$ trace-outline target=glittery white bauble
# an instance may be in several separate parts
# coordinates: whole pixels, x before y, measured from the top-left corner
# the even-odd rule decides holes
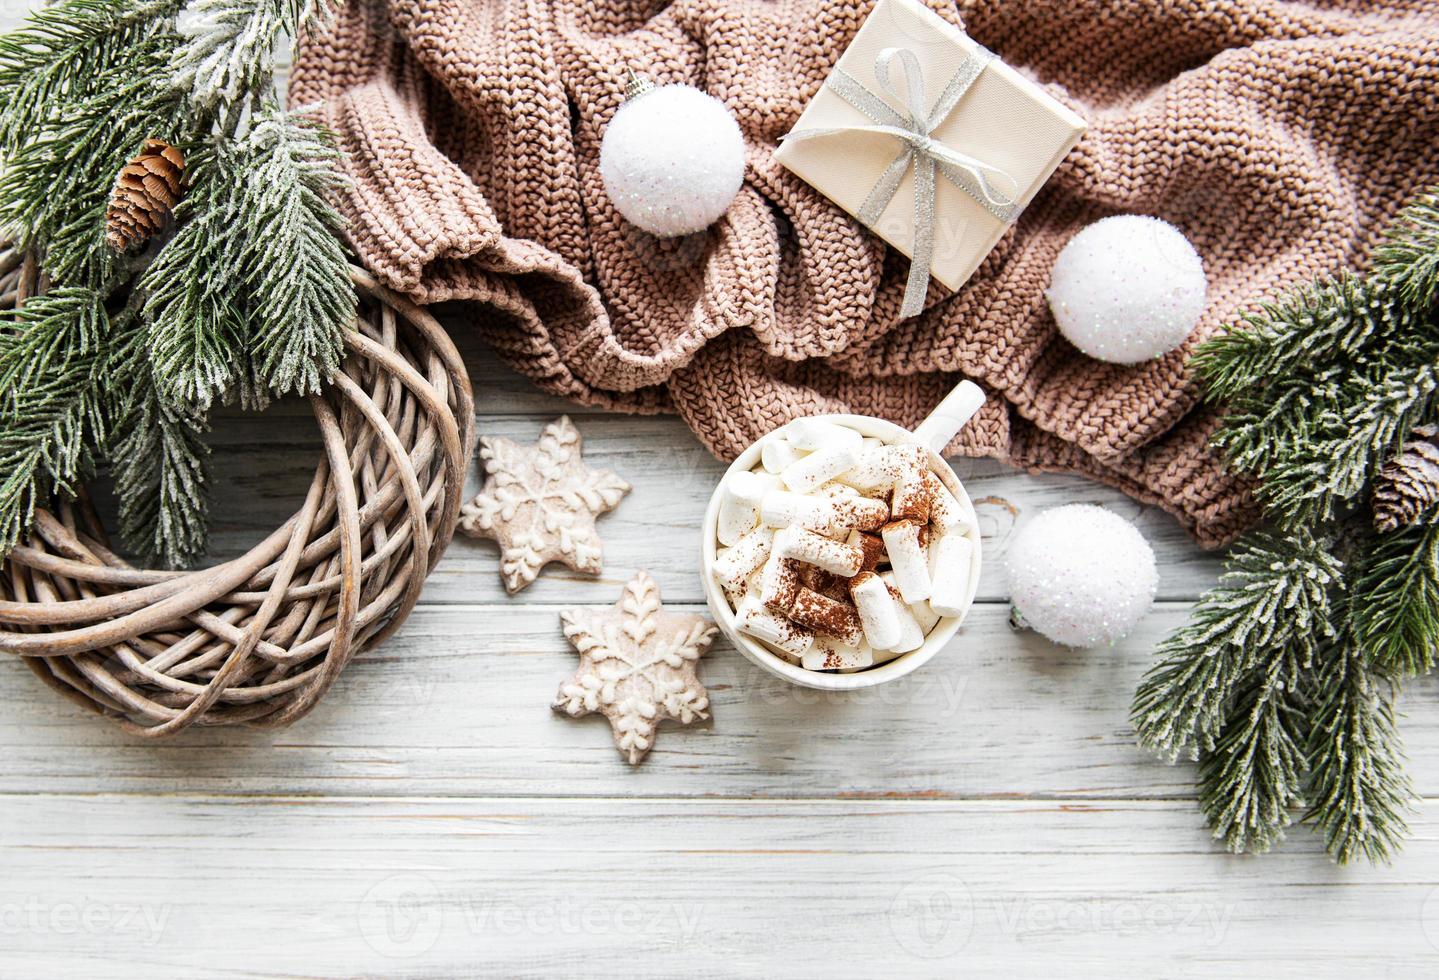
[[[1108,646],[1121,638],[1150,610],[1159,581],[1153,552],[1141,533],[1129,522],[1101,507],[1076,503],[1046,511],[1027,524],[1010,547],[1007,560],[1012,603],[1022,622],[1055,642],[1074,647]]]
[[[607,194],[625,218],[647,232],[664,238],[700,232],[723,214],[740,189],[745,165],[743,140],[737,122],[722,102],[690,86],[675,84],[655,88],[625,103],[612,118],[601,143],[600,170]]]
[[[1204,309],[1207,283],[1201,258],[1180,230],[1160,219],[1141,215],[1119,215],[1097,221],[1076,234],[1060,253],[1053,269],[1048,301],[1061,333],[1086,355],[1111,363],[1134,364],[1158,357],[1176,348],[1191,334]]]

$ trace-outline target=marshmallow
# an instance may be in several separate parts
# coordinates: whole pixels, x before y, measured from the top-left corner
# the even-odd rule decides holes
[[[937,475],[931,471],[926,471],[925,479],[930,491],[930,519],[942,534],[978,529],[972,510],[961,503],[948,489]]]
[[[844,602],[849,602],[849,578],[836,575],[812,565],[801,564],[799,572],[800,581],[803,586],[829,598]]]
[[[924,471],[926,462],[923,448],[910,445],[887,445],[863,451],[856,463],[844,476],[844,481],[865,495],[886,494],[893,488],[901,473],[907,470]]]
[[[851,582],[851,595],[856,605],[865,639],[876,650],[888,650],[901,638],[902,625],[899,615],[898,606],[885,583],[873,572],[863,572]]]
[[[922,525],[927,524],[930,518],[932,491],[925,478],[928,474],[928,470],[906,468],[900,472],[893,489],[890,508],[893,520],[912,520]]]
[[[910,609],[926,637],[942,618],[940,614],[933,609],[932,600],[910,604]]]
[[[901,638],[892,648],[893,652],[901,654],[911,652],[920,648],[926,639],[925,634],[908,606],[903,606],[900,611],[901,627]]]
[[[851,577],[858,572],[864,556],[862,550],[842,542],[827,538],[810,530],[791,526],[776,533],[773,552],[784,557],[812,565],[841,576]]]
[[[770,555],[764,566],[761,578],[760,600],[766,608],[773,612],[787,614],[793,604],[800,586],[795,562],[784,555],[778,546],[778,536],[776,536],[776,546],[772,548]]]
[[[852,530],[845,541],[851,546],[860,548],[862,553],[861,571],[873,571],[878,565],[887,560],[882,538],[876,535],[864,533],[858,530]]]
[[[876,437],[864,436],[861,443],[862,451],[884,447],[885,444],[883,440]]]
[[[800,657],[813,646],[814,636],[808,630],[788,620],[768,612],[757,597],[749,596],[741,604],[736,613],[736,626],[740,631],[757,638],[795,657]]]
[[[862,641],[858,644],[848,644],[831,637],[817,635],[813,647],[802,656],[801,665],[807,670],[836,670],[847,671],[863,669],[872,665],[874,661],[874,654],[870,646]]]
[[[831,524],[832,513],[829,500],[804,495],[783,490],[773,490],[765,496],[761,504],[761,518],[764,524],[776,528],[784,528],[796,525],[813,529],[827,528]]]
[[[858,451],[864,438],[857,432],[849,427],[819,418],[807,417],[794,419],[785,429],[785,434],[792,446],[798,450],[814,452],[839,447],[846,447]]]
[[[767,482],[755,473],[746,471],[733,474],[724,484],[723,494],[717,522],[717,537],[721,544],[732,545],[757,526],[760,518],[760,505],[766,494]]]
[[[791,491],[799,493],[808,493],[853,467],[858,459],[857,445],[839,445],[816,451],[789,465],[780,473],[780,477]]]
[[[890,592],[895,601],[897,615],[900,622],[900,638],[889,648],[893,653],[900,654],[910,652],[923,645],[926,634],[910,605],[904,602],[896,587],[896,577],[891,573],[884,573],[880,577]]]
[[[929,602],[934,611],[944,616],[958,616],[963,613],[967,602],[974,545],[970,539],[957,533],[940,536],[931,549],[931,593]]]
[[[789,614],[791,620],[816,632],[835,637],[852,646],[858,646],[864,639],[860,617],[854,606],[847,602],[840,602],[801,586]]]
[[[745,583],[750,574],[765,563],[770,554],[774,535],[773,529],[761,527],[742,537],[735,544],[718,555],[713,566],[713,575],[727,594],[743,593]]]
[[[800,459],[803,455],[782,435],[777,434],[768,437],[762,445],[761,458],[763,468],[771,474],[777,474]]]
[[[893,572],[896,585],[907,604],[929,599],[931,588],[927,554],[921,542],[922,525],[912,521],[902,520],[889,523],[882,530],[882,537]],[[779,540],[777,535],[775,548],[779,548]]]
[[[863,531],[874,531],[883,526],[890,518],[889,510],[884,501],[856,495],[838,497],[830,502],[833,529],[857,529]]]

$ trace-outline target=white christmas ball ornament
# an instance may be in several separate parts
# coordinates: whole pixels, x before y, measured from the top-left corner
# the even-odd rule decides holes
[[[653,88],[632,76],[629,99],[614,115],[604,135],[600,150],[600,170],[607,194],[625,218],[647,232],[662,237],[684,236],[704,229],[724,213],[740,189],[745,165],[743,140],[737,122],[722,102],[695,88],[677,84]]]
[[[1084,228],[1067,243],[1054,265],[1048,299],[1060,332],[1079,350],[1096,359],[1119,364],[1135,364],[1155,358],[1176,348],[1191,334],[1204,309],[1207,283],[1201,258],[1179,229],[1160,219],[1136,214],[1107,217]]]
[[[1055,642],[1074,647],[1109,646],[1123,637],[1151,608],[1159,581],[1153,552],[1141,533],[1129,522],[1101,507],[1076,503],[1044,512],[1023,528],[1009,550],[1007,562],[1012,602],[1017,619]]]

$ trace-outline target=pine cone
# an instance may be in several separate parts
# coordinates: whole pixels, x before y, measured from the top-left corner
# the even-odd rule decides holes
[[[1439,500],[1439,425],[1422,425],[1412,429],[1410,440],[1405,442],[1399,454],[1382,467],[1375,478],[1372,502],[1374,525],[1379,532],[1386,533],[1417,523]]]
[[[140,154],[122,168],[106,212],[106,242],[117,251],[126,251],[144,243],[161,229],[181,194],[183,186],[184,157],[180,151],[163,140],[151,138],[146,140]]]

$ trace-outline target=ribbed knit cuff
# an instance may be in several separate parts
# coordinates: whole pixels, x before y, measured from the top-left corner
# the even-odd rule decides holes
[[[414,293],[420,285],[428,266],[442,260],[468,258],[497,245],[502,231],[494,213],[467,175],[433,146],[421,123],[422,112],[385,81],[377,80],[346,92],[325,108],[326,121],[335,132],[344,157],[344,170],[354,184],[340,201],[349,225],[347,235],[363,263],[394,289]]]

